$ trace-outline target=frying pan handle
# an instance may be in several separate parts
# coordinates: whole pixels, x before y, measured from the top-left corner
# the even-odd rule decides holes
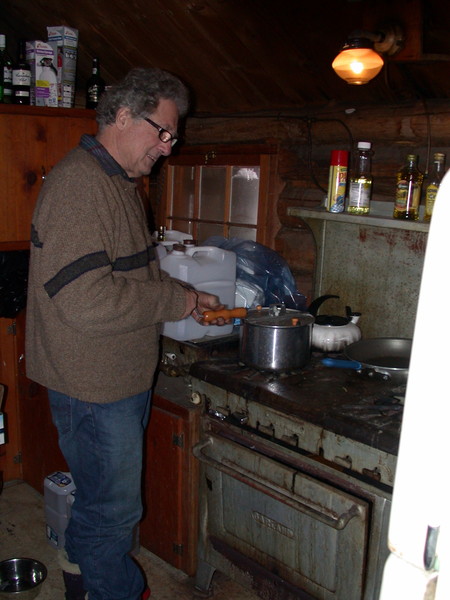
[[[343,368],[347,368],[357,370],[361,370],[363,367],[361,363],[357,361],[340,359],[324,358],[321,362],[326,366],[330,367]]]

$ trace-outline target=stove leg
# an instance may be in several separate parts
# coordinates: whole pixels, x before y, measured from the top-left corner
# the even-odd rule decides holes
[[[201,559],[199,559],[196,573],[195,584],[195,588],[196,592],[200,592],[203,594],[208,594],[204,597],[210,597],[212,594],[212,589],[211,582],[216,569]]]

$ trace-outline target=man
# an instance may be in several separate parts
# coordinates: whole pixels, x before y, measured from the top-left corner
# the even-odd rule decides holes
[[[176,77],[157,69],[134,69],[120,82],[105,93],[97,109],[98,133],[96,137],[83,136],[79,145],[54,167],[43,186],[33,217],[27,313],[27,375],[48,388],[53,420],[58,430],[60,446],[66,459],[76,486],[72,516],[65,534],[67,559],[65,571],[66,599],[77,600],[88,592],[89,600],[137,600],[148,595],[141,571],[129,554],[132,547],[133,531],[141,516],[141,477],[143,437],[149,414],[150,391],[157,362],[161,322],[192,316],[202,323],[202,311],[221,309],[217,296],[192,290],[187,286],[160,273],[135,178],[148,174],[159,157],[169,155],[177,137],[178,117],[187,114],[188,91]]]

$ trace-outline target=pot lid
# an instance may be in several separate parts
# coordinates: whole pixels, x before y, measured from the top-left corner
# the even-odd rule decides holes
[[[252,325],[267,327],[285,327],[287,328],[297,326],[311,325],[314,321],[314,317],[308,313],[302,312],[297,310],[284,308],[279,311],[272,307],[249,310],[247,316],[242,320]]]

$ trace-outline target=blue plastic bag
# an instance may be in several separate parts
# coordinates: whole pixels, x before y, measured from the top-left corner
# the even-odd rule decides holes
[[[294,278],[285,260],[275,251],[263,245],[253,241],[236,238],[227,239],[219,236],[214,236],[207,239],[202,245],[216,246],[236,253],[237,260],[236,269],[236,278],[263,289],[264,295],[264,301],[263,306],[269,306],[273,304],[284,303],[286,307],[302,311],[306,310],[306,297],[297,290]]]

